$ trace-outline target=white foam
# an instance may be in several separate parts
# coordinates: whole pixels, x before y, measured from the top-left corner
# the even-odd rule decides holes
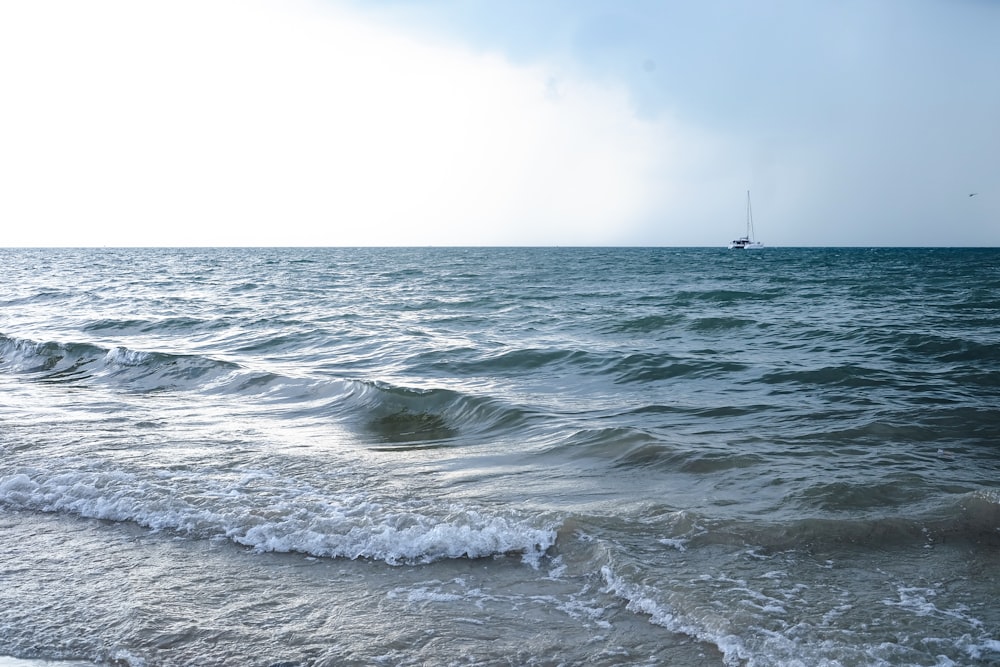
[[[562,578],[567,570],[567,566],[563,560],[562,555],[558,555],[550,560],[550,567],[548,571],[548,578],[553,579],[558,579]]]
[[[296,485],[292,480],[270,479],[245,473],[227,483],[208,474],[193,472],[140,478],[124,471],[91,470],[51,473],[39,470],[23,469],[0,479],[0,503],[16,509],[67,512],[90,518],[132,522],[156,530],[171,530],[203,538],[220,536],[262,552],[298,552],[320,557],[376,559],[395,564],[453,558],[477,558],[519,553],[525,563],[535,567],[555,541],[557,527],[553,522],[509,512],[493,513],[460,505],[386,499],[378,501],[361,492],[335,493]]]
[[[900,600],[884,599],[880,601],[887,606],[894,607],[908,611],[918,616],[927,616],[950,617],[964,622],[973,628],[979,629],[984,625],[982,621],[968,614],[968,608],[963,605],[959,605],[946,609],[939,608],[931,599],[937,596],[937,591],[931,588],[897,586],[897,592]]]
[[[962,639],[966,641],[965,652],[973,659],[979,660],[989,657],[1000,656],[1000,640],[989,638],[974,640],[967,635]]]
[[[681,552],[686,551],[686,544],[688,540],[684,539],[667,538],[663,538],[658,540],[658,542],[667,546],[671,547]]]
[[[263,551],[288,552],[294,551],[329,557],[368,558],[395,564],[406,562],[428,562],[444,558],[475,558],[521,552],[526,563],[534,565],[555,541],[555,528],[535,528],[524,522],[497,516],[486,516],[476,511],[458,510],[443,518],[407,512],[383,515],[376,523],[366,520],[356,521],[354,517],[322,518],[308,514],[301,518],[268,521],[246,529],[239,523],[226,532],[236,542]],[[372,505],[372,514],[377,515],[380,507]]]
[[[94,667],[93,663],[74,661],[67,661],[61,660],[57,661],[53,661],[38,659],[23,659],[5,656],[0,656],[0,667]]]
[[[464,599],[464,596],[453,593],[446,593],[436,590],[431,590],[425,587],[412,589],[407,592],[407,600],[410,602],[452,602]]]
[[[568,616],[575,619],[583,619],[591,622],[599,627],[606,629],[610,629],[613,624],[603,618],[607,610],[601,606],[578,599],[574,596],[568,600],[562,601],[555,599],[553,601],[554,606]]]
[[[130,367],[139,366],[148,361],[151,357],[150,353],[133,350],[120,346],[109,349],[105,357],[105,362],[113,366],[123,366]]]
[[[739,665],[749,657],[745,645],[741,638],[722,629],[710,629],[681,618],[655,599],[655,592],[644,586],[627,582],[616,575],[610,566],[605,565],[600,569],[609,592],[625,600],[628,610],[648,615],[651,622],[674,632],[682,633],[704,642],[716,645],[722,653],[725,664],[734,666]]]

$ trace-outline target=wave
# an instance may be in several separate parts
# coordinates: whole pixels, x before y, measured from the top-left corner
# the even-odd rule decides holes
[[[573,349],[524,348],[504,350],[495,354],[481,355],[471,348],[464,347],[450,350],[425,353],[413,361],[411,367],[414,372],[431,374],[443,372],[467,376],[522,376],[526,373],[542,369],[595,377],[605,376],[615,383],[640,383],[674,379],[715,377],[743,371],[748,367],[744,363],[720,359],[707,352],[705,357],[678,356],[667,353],[640,352],[624,354],[613,352],[596,352]]]
[[[612,566],[606,564],[600,571],[608,592],[626,601],[628,611],[649,616],[651,622],[674,632],[686,635],[711,645],[715,645],[722,654],[725,665],[741,665],[750,655],[742,639],[724,627],[714,627],[710,624],[686,617],[684,613],[660,601],[657,590],[645,584],[633,582],[618,575]]]
[[[26,306],[35,306],[49,302],[56,302],[76,296],[71,290],[64,290],[42,287],[33,292],[17,296],[10,297],[0,300],[0,306],[7,307]]]
[[[338,410],[346,420],[355,420],[358,413],[365,416],[362,427],[382,443],[391,444],[441,442],[461,434],[464,440],[474,436],[489,436],[493,438],[521,428],[536,415],[531,412],[489,397],[481,397],[446,389],[414,389],[395,386],[380,382],[359,381],[359,386],[363,388],[351,404],[339,406]]]
[[[143,333],[158,333],[168,331],[175,331],[185,332],[193,330],[214,329],[221,329],[229,326],[228,321],[216,319],[207,319],[179,316],[156,319],[118,318],[105,318],[89,321],[81,327],[81,331],[88,332]]]
[[[677,314],[672,314],[668,315],[650,315],[623,320],[609,329],[613,333],[638,333],[642,334],[655,332],[672,328],[676,326],[684,320],[684,316]]]
[[[203,384],[211,378],[217,378],[238,368],[234,363],[200,356],[135,350],[120,346],[108,348],[88,343],[39,342],[0,335],[0,368],[30,375],[43,382],[78,382],[94,378],[113,378],[116,382],[128,385],[134,390],[151,391],[182,387],[196,382]]]
[[[248,368],[235,362],[198,355],[137,350],[124,347],[104,347],[88,343],[39,342],[0,334],[0,370],[27,376],[40,383],[84,385],[102,383],[115,390],[142,393],[165,392],[194,392],[202,395],[249,399],[265,404],[289,418],[335,418],[379,443],[396,446],[414,443],[444,442],[459,435],[468,436],[487,434],[495,436],[523,426],[532,416],[531,412],[492,398],[446,389],[414,389],[366,379],[327,377],[297,377]]]
[[[454,359],[456,355],[475,353],[470,347],[444,353],[432,353],[429,361],[438,368],[446,368],[452,372],[477,375],[517,373],[534,370],[548,366],[573,366],[581,368],[592,367],[601,363],[601,356],[577,350],[526,348],[505,350],[496,354],[469,360]]]
[[[649,622],[717,646],[726,665],[883,664],[918,664],[953,664],[949,659],[996,659],[998,646],[988,627],[965,602],[960,584],[956,593],[929,582],[913,562],[935,557],[949,563],[949,554],[968,566],[970,553],[979,553],[987,563],[1000,545],[1000,496],[994,491],[977,491],[948,499],[919,516],[893,516],[841,520],[806,518],[783,522],[725,521],[692,512],[653,508],[627,518],[593,517],[568,519],[561,531],[555,557],[566,561],[583,560],[587,564],[574,566],[574,572],[598,573],[607,592],[623,600],[630,611],[646,617]],[[940,619],[929,642],[917,631],[911,636],[883,632],[883,627],[862,625],[871,619],[866,607],[876,607],[875,616],[888,615],[888,628],[907,622],[907,615]],[[628,540],[602,538],[613,527],[615,535],[629,535]],[[857,589],[856,578],[872,578],[866,587]]]
[[[910,515],[880,515],[854,518],[805,517],[792,520],[771,522],[711,519],[693,512],[678,513],[679,518],[668,522],[667,538],[683,545],[687,551],[718,545],[749,547],[764,553],[775,553],[796,550],[823,552],[839,548],[878,551],[892,550],[903,546],[922,547],[943,544],[973,544],[994,548],[1000,546],[1000,494],[994,491],[973,491],[955,495],[918,514]]]
[[[889,386],[893,385],[893,375],[886,371],[853,364],[848,364],[812,369],[774,372],[763,375],[760,381],[770,384],[782,384],[787,383],[854,388],[862,388]]]
[[[649,382],[679,378],[697,378],[716,377],[745,370],[747,366],[743,363],[724,360],[676,357],[670,354],[654,353],[636,353],[615,360],[608,369],[615,377],[617,383]]]
[[[751,291],[727,289],[708,289],[704,290],[680,290],[671,294],[672,298],[681,303],[692,301],[702,301],[722,305],[752,301],[767,301],[775,299],[786,293],[783,289],[758,290]]]
[[[688,446],[636,427],[615,426],[611,427],[580,429],[553,440],[540,454],[546,456],[556,455],[578,460],[585,458],[608,462],[611,467],[622,469],[644,469],[700,475],[709,475],[729,470],[763,465],[768,460],[764,455],[735,448],[713,447],[705,445]],[[705,412],[659,406],[649,406],[631,412],[636,414],[656,410],[686,416]],[[717,410],[720,415],[744,414],[744,410]]]
[[[889,359],[902,363],[924,363],[950,364],[967,363],[975,365],[992,364],[1000,360],[1000,349],[991,341],[981,341],[956,335],[949,336],[931,332],[922,332],[883,330],[876,330],[859,334],[861,341]]]
[[[261,552],[297,552],[317,557],[376,560],[391,564],[426,563],[442,559],[479,558],[520,554],[526,563],[535,564],[554,543],[558,526],[555,520],[451,504],[439,505],[429,501],[395,501],[380,499],[360,489],[335,494],[269,473],[250,473],[225,481],[225,474],[171,472],[147,479],[122,470],[91,470],[55,473],[28,469],[0,478],[0,505],[15,510],[67,513],[90,519],[132,523],[157,531],[171,531],[198,539],[223,538]]]

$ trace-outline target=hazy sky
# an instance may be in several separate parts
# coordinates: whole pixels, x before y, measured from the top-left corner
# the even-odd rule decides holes
[[[161,0],[0,0],[0,245],[722,245],[743,232],[746,189],[752,190],[757,237],[767,245],[1000,245],[1000,2],[993,0],[749,0],[745,2],[617,0]]]

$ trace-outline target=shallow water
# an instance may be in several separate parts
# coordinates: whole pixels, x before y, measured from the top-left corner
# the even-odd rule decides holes
[[[0,541],[0,655],[121,665],[431,665],[985,665],[1000,664],[998,444],[1000,440],[1000,251],[964,249],[772,249],[748,254],[710,249],[362,249],[128,250],[0,250]]]

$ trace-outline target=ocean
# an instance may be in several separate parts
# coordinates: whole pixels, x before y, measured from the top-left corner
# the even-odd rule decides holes
[[[742,252],[704,248],[95,249],[0,249],[0,654],[3,664],[150,666],[531,665],[739,666],[1000,665],[1000,249],[769,249]]]

